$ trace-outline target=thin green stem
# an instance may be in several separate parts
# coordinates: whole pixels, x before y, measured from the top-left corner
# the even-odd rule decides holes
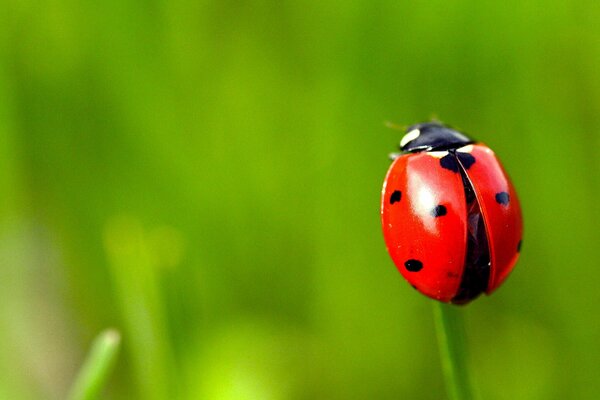
[[[110,329],[101,333],[94,341],[91,349],[82,367],[79,372],[71,389],[68,400],[91,400],[97,398],[105,383],[115,363],[118,353],[121,339],[119,333],[115,330]]]
[[[438,302],[434,302],[434,314],[441,360],[448,396],[450,400],[471,400],[475,398],[472,391],[465,336],[465,330],[462,315],[462,310],[458,307]]]

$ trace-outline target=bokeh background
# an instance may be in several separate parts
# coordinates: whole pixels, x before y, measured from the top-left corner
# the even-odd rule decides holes
[[[1,2],[0,20],[0,399],[62,399],[94,336],[108,326],[123,332],[123,350],[103,396],[108,399],[441,399],[445,396],[429,301],[404,282],[386,254],[378,214],[381,183],[401,133],[384,127],[385,120],[406,125],[436,116],[489,144],[502,159],[521,195],[526,229],[521,260],[511,277],[499,291],[464,308],[468,328],[472,374],[484,399],[596,399],[600,393],[599,186],[600,162],[600,7],[596,1],[311,1],[131,1],[26,0]]]

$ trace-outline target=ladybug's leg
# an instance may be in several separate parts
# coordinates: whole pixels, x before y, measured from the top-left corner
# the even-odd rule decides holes
[[[388,157],[389,157],[389,159],[393,161],[395,160],[399,157],[403,155],[403,153],[390,153]]]

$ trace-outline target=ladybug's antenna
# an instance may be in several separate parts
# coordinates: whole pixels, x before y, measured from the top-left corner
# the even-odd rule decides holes
[[[437,114],[438,113],[431,113],[430,116],[430,122],[441,124],[443,124],[443,123],[439,118]]]
[[[384,124],[386,127],[392,129],[402,131],[406,131],[407,127],[408,126],[402,126],[397,124],[390,121],[385,121]]]

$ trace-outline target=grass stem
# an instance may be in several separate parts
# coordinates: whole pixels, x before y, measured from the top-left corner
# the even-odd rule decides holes
[[[473,394],[470,377],[470,370],[468,364],[468,360],[464,324],[462,316],[462,310],[458,307],[438,302],[434,302],[434,315],[443,372],[448,396],[450,400],[472,400],[475,398]]]
[[[82,367],[79,372],[71,389],[68,400],[89,400],[96,399],[101,391],[116,360],[120,345],[120,334],[115,330],[110,329],[101,333],[94,341],[91,349]]]

